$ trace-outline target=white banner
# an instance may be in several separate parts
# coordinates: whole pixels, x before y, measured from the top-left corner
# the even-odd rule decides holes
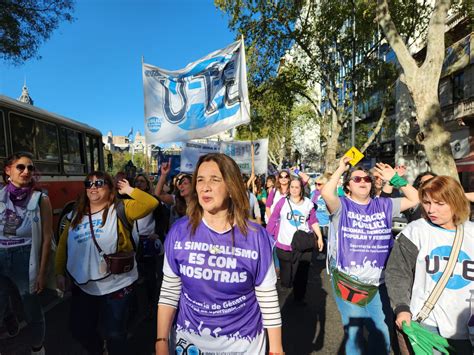
[[[251,173],[251,141],[235,141],[231,142],[221,142],[220,152],[226,154],[235,160],[239,166],[242,173],[249,174]],[[254,158],[255,174],[259,175],[267,173],[268,163],[268,139],[254,140]]]
[[[147,64],[142,64],[144,90],[145,112],[145,136],[148,144],[161,144],[167,142],[188,141],[192,139],[205,138],[232,128],[250,122],[250,107],[248,96],[246,73],[245,52],[242,40],[233,43],[225,48],[214,52],[195,62],[189,64],[183,69],[175,71],[169,71]]]
[[[469,127],[466,126],[465,128],[451,132],[451,139],[450,143],[454,159],[460,159],[466,157],[470,153],[469,132]]]
[[[210,153],[219,153],[219,144],[206,144],[190,143],[186,143],[183,147],[181,154],[181,158],[180,169],[181,172],[189,173],[193,173],[195,169],[198,160],[200,156]]]

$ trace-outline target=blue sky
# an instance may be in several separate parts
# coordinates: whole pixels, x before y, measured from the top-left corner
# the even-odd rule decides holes
[[[20,66],[8,65],[0,61],[0,94],[15,98],[19,98],[25,77],[34,106],[86,123],[99,129],[105,135],[110,130],[116,135],[126,135],[131,127],[144,133],[144,110],[141,62],[142,55],[147,63],[171,70],[183,68],[187,64],[231,43],[236,36],[228,30],[226,16],[214,7],[212,0],[77,0],[74,15],[76,19],[73,23],[64,22],[40,48],[41,59],[32,59]]]

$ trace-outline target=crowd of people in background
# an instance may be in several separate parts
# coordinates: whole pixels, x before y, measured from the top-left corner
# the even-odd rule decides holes
[[[157,321],[156,353],[215,353],[284,354],[281,332],[283,327],[278,297],[293,291],[294,302],[304,306],[311,261],[318,260],[325,263],[344,330],[346,354],[414,353],[402,329],[417,321],[432,333],[445,337],[458,354],[473,354],[474,325],[469,302],[474,279],[470,267],[474,253],[474,223],[469,221],[474,193],[466,193],[456,179],[427,172],[420,173],[411,185],[405,178],[408,168],[379,163],[369,169],[350,166],[348,157],[341,157],[336,171],[321,173],[314,179],[296,166],[267,175],[242,174],[234,161],[224,154],[212,153],[200,157],[194,172],[171,176],[171,160],[162,162],[156,182],[143,172],[131,178],[120,172],[113,177],[102,171],[91,172],[85,177],[83,190],[69,215],[55,254],[56,288],[71,292],[69,323],[71,334],[89,354],[130,354],[127,329],[134,307],[136,288],[143,284],[146,295],[146,316]],[[4,185],[0,190],[0,337],[15,337],[26,325],[32,329],[31,354],[44,354],[45,318],[37,296],[48,286],[46,276],[53,232],[51,205],[47,196],[38,189],[33,155],[19,151],[4,161]],[[441,275],[460,234],[460,253],[450,280],[431,311],[425,312],[425,302]],[[392,230],[393,218],[404,216],[409,224],[396,236]]]

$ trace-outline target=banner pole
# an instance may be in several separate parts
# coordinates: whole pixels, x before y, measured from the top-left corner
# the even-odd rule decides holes
[[[254,143],[253,136],[252,125],[250,122],[249,126],[250,130],[251,148],[251,176],[254,176],[255,174],[255,165],[254,148]]]

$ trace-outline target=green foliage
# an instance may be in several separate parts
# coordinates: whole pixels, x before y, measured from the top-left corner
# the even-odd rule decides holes
[[[112,152],[113,162],[113,166],[112,171],[107,171],[113,175],[120,171],[124,171],[126,165],[128,161],[132,160],[132,154],[129,152]],[[142,153],[135,153],[133,156],[133,162],[136,167],[138,172],[141,169],[145,170],[146,166],[146,156]],[[104,150],[104,155],[105,157],[111,152]]]
[[[285,121],[277,123],[276,119],[288,116],[295,106],[302,102],[313,106],[313,115],[321,126],[321,132],[337,132],[335,124],[341,126],[351,117],[352,98],[361,103],[379,92],[385,93],[399,74],[395,65],[387,62],[385,57],[389,50],[375,19],[376,2],[369,0],[276,0],[264,1],[242,0],[215,0],[215,5],[229,16],[229,27],[236,32],[243,34],[246,42],[250,81],[251,105],[253,109],[252,120],[258,119],[258,126],[270,119],[261,116],[272,115],[272,126],[266,129],[271,133],[281,126],[287,127]],[[427,0],[421,3],[417,0],[392,0],[394,20],[404,38],[413,38],[427,26],[431,9]],[[320,101],[312,99],[313,89],[318,86],[322,89]],[[270,86],[272,94],[262,95],[261,90],[268,90]],[[281,110],[282,104],[287,110]],[[338,120],[331,120],[335,115]]]
[[[39,46],[50,37],[52,32],[58,27],[61,21],[65,21],[72,22],[74,19],[72,15],[74,4],[74,0],[0,0],[0,56],[3,60],[17,64],[36,56]]]

